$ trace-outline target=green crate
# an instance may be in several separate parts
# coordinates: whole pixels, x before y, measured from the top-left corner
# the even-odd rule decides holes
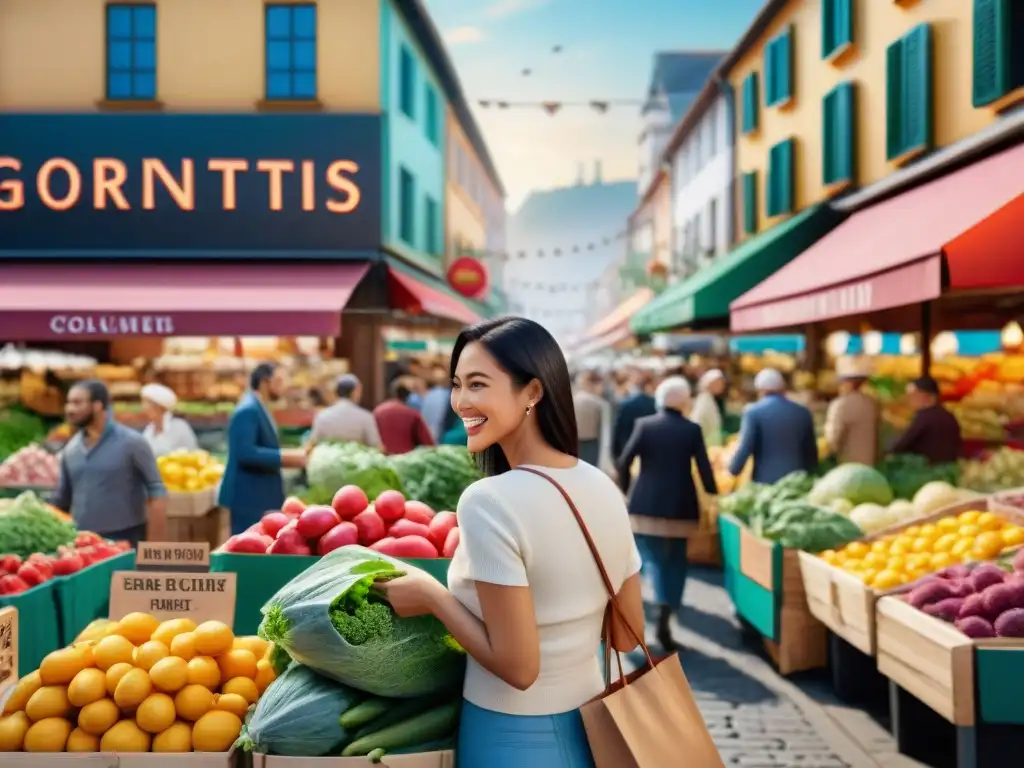
[[[221,552],[212,552],[210,558],[210,572],[232,572],[237,574],[236,599],[233,629],[237,635],[255,635],[262,618],[261,609],[272,596],[290,581],[319,560],[319,556],[242,554]],[[449,559],[409,560],[410,564],[417,566],[428,572],[442,583],[447,585],[447,571],[451,560]]]
[[[132,550],[93,564],[74,574],[55,579],[55,596],[61,629],[61,645],[70,645],[80,632],[94,620],[109,617],[109,599],[112,575],[116,571],[129,571],[134,569],[136,553]]]
[[[21,594],[0,596],[0,608],[12,606],[18,611],[18,642],[19,664],[18,675],[22,677],[37,669],[42,659],[49,653],[62,647],[60,626],[55,595],[55,580],[50,580]]]
[[[1024,648],[977,648],[975,658],[975,670],[978,714],[981,721],[990,724],[1001,724],[1024,725],[1024,710],[1021,706],[1019,691],[1024,683]]]

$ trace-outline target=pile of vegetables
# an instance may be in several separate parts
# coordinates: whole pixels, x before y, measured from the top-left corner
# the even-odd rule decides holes
[[[456,509],[461,495],[464,489],[481,477],[471,454],[462,446],[443,445],[435,447],[419,447],[410,452],[389,457],[390,463],[397,475],[407,497],[439,510]]]
[[[932,465],[922,456],[915,454],[895,454],[885,456],[879,464],[878,469],[884,475],[892,489],[894,499],[912,500],[921,488],[930,483],[940,481],[952,486],[958,486],[960,478],[960,467],[954,463]]]
[[[35,553],[54,553],[61,545],[72,545],[76,537],[76,530],[72,524],[55,516],[41,499],[34,492],[26,491],[18,496],[0,517],[0,555],[15,555],[24,559]]]
[[[110,542],[91,532],[79,532],[71,546],[59,546],[55,555],[34,552],[23,560],[18,554],[0,555],[0,595],[10,595],[19,594],[56,577],[69,576],[95,563],[108,559],[128,550],[131,546],[125,541],[116,543]]]
[[[306,500],[314,504],[329,504],[337,491],[344,485],[354,485],[362,489],[369,499],[374,500],[385,490],[403,490],[400,480],[387,457],[379,451],[354,443],[325,442],[316,445],[310,454],[306,470],[310,488]]]
[[[273,648],[259,637],[236,637],[223,622],[209,621],[198,624],[186,617],[161,621],[146,613],[130,613],[118,621],[95,626],[88,639],[48,654],[37,669],[19,680],[5,704],[0,724],[0,752],[139,753],[228,752],[239,737],[246,714],[277,677],[270,659]]]
[[[37,416],[18,406],[15,406],[0,412],[0,460],[4,460],[11,455],[30,444],[41,442],[45,439],[47,431],[44,421]]]
[[[959,486],[983,493],[990,493],[1024,486],[1024,452],[1007,447],[1001,447],[989,453],[984,459],[964,459],[959,462]]]
[[[52,488],[57,485],[59,477],[59,459],[35,443],[21,448],[6,458],[0,466],[0,486],[11,488]]]
[[[964,565],[956,565],[921,580],[907,595],[907,603],[936,618],[953,623],[964,634],[972,638],[985,638],[1000,637],[1024,639],[1024,550],[1020,550],[1007,565],[991,563],[982,563],[970,568]]]
[[[793,472],[771,486],[750,483],[722,500],[722,510],[736,517],[756,535],[779,543],[785,547],[814,552],[831,549],[862,536],[862,530],[842,515],[826,507],[810,503],[806,498],[814,480],[805,472]]]
[[[339,489],[329,505],[306,505],[297,498],[287,498],[280,512],[270,512],[246,531],[229,538],[222,549],[226,552],[244,554],[326,555],[341,547],[360,544],[387,555],[416,559],[451,558],[459,543],[460,536],[455,512],[447,511],[438,513],[422,502],[406,499],[400,492],[392,490],[381,491],[372,505],[363,489],[354,485],[347,485]]]
[[[932,522],[919,525],[912,524],[900,530],[865,541],[855,541],[837,550],[827,550],[821,553],[822,559],[856,576],[872,588],[882,591],[893,589],[950,566],[972,561],[988,561],[1024,544],[1024,528],[992,512],[979,510],[969,510],[957,515],[949,515]]]

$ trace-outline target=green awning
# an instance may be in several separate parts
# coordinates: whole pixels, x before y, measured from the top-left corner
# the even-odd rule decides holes
[[[733,301],[778,270],[834,228],[843,219],[843,215],[824,204],[808,208],[765,232],[744,242],[730,252],[684,281],[672,286],[633,316],[630,325],[636,335],[647,335],[695,325],[707,326],[720,319],[723,328],[728,326],[729,306]]]

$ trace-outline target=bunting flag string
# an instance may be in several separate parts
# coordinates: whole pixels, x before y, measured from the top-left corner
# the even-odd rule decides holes
[[[641,108],[645,103],[643,99],[629,98],[597,99],[578,101],[545,100],[539,101],[521,101],[491,98],[481,98],[474,101],[482,109],[508,110],[513,109],[539,109],[545,112],[550,116],[555,116],[564,109],[587,108],[600,115],[606,114],[612,109],[618,107],[626,107]]]
[[[581,283],[554,282],[537,281],[526,279],[506,278],[503,283],[510,289],[518,291],[527,291],[546,292],[552,294],[556,294],[568,292],[577,292],[597,289],[600,280],[595,279]]]
[[[582,242],[566,246],[548,248],[524,249],[512,251],[482,250],[475,250],[471,248],[463,248],[458,250],[458,255],[502,262],[532,258],[540,259],[553,258],[594,251],[599,247],[606,247],[616,242],[624,240],[628,233],[624,230],[605,236],[586,242]]]

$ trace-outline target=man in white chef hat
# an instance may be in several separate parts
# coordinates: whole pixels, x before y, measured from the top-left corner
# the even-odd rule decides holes
[[[870,375],[870,360],[849,356],[842,356],[836,361],[836,372],[838,380],[839,396],[831,402],[828,408],[824,430],[824,436],[831,452],[835,454],[840,463],[855,462],[873,466],[878,459],[879,443],[880,407],[876,400],[862,390]]]
[[[186,420],[174,416],[173,412],[177,402],[177,395],[170,389],[162,384],[146,384],[141,391],[142,407],[148,421],[143,433],[155,456],[159,457],[177,450],[195,450],[198,446],[195,434]]]

